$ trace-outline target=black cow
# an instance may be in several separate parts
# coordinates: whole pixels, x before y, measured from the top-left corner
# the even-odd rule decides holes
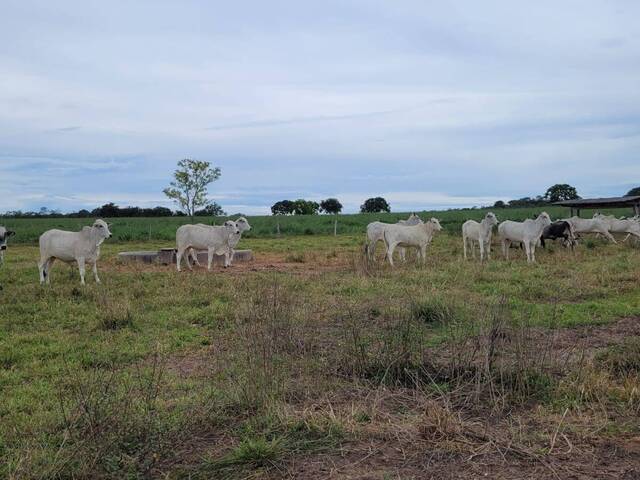
[[[541,245],[545,249],[545,239],[551,240],[555,240],[559,238],[563,238],[563,246],[570,246],[572,250],[576,244],[575,236],[572,228],[569,222],[560,220],[553,223],[544,228],[543,232],[540,238]]]

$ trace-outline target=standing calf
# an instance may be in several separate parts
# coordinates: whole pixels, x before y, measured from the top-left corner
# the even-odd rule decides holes
[[[229,266],[231,252],[230,239],[234,234],[239,236],[240,232],[235,222],[231,221],[226,221],[223,226],[190,225],[190,224],[184,225],[178,228],[176,234],[177,253],[176,258],[177,266],[177,270],[181,271],[180,266],[183,255],[190,249],[206,249],[208,253],[208,270],[210,271],[214,253],[225,255],[224,267]],[[187,265],[190,270],[193,268],[187,258]]]
[[[496,217],[492,212],[488,212],[480,223],[474,220],[467,220],[462,227],[463,245],[464,259],[467,259],[467,243],[470,246],[472,253],[475,259],[474,246],[474,242],[478,242],[481,262],[484,258],[485,245],[487,249],[487,259],[490,259],[490,252],[492,232],[493,226],[497,225],[498,221]]]
[[[100,252],[100,246],[104,240],[112,236],[107,223],[98,218],[91,227],[86,226],[79,232],[70,232],[56,229],[48,230],[39,237],[40,257],[39,267],[40,283],[50,283],[50,269],[56,259],[68,263],[76,262],[79,269],[81,284],[85,285],[85,263],[91,264],[96,283],[100,283],[97,271],[97,262]]]
[[[229,262],[229,266],[232,266],[235,253],[235,248],[241,239],[242,233],[251,229],[250,225],[246,218],[240,216],[235,222],[240,233],[234,233],[230,235],[228,243],[231,251],[230,256]],[[193,263],[200,267],[202,267],[198,260],[197,255],[194,249],[190,247],[187,262],[193,259]],[[208,227],[210,225],[201,224],[201,223],[197,226]]]
[[[432,218],[426,222],[412,226],[394,225],[388,225],[385,229],[383,234],[386,247],[387,248],[386,255],[391,266],[393,266],[393,253],[396,247],[413,247],[418,249],[418,256],[421,257],[423,265],[426,261],[426,249],[432,240],[435,232],[443,229],[437,219]]]
[[[550,216],[545,212],[543,212],[534,220],[528,219],[523,222],[507,221],[502,222],[498,227],[498,232],[502,240],[502,250],[506,259],[508,259],[509,247],[512,242],[521,242],[524,246],[527,258],[527,262],[535,262],[535,248],[545,227],[551,224]]]

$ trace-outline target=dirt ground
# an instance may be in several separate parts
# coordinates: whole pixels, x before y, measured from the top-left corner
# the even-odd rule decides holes
[[[546,413],[535,407],[483,418],[463,410],[451,417],[451,412],[437,400],[427,400],[411,390],[378,388],[357,390],[346,387],[344,391],[332,393],[330,399],[295,405],[295,409],[306,413],[330,408],[332,415],[342,419],[352,417],[354,411],[365,410],[373,412],[369,424],[355,425],[349,439],[343,442],[338,452],[302,454],[266,469],[257,478],[378,480],[395,479],[580,479],[616,479],[625,480],[640,479],[640,436],[625,433],[603,436],[598,433],[606,427],[587,412],[565,416]],[[557,329],[533,329],[538,341],[549,342],[559,355],[571,361],[590,359],[603,349],[640,334],[640,317],[622,319],[611,324]],[[212,345],[198,351],[172,358],[167,367],[176,375],[203,379],[212,374],[212,366],[223,353],[218,346]],[[196,456],[215,451],[221,440],[201,438]]]

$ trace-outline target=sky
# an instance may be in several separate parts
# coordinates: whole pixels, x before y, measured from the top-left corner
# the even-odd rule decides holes
[[[222,177],[209,186],[209,197],[230,213],[261,214],[279,199],[337,197],[351,213],[369,196],[385,196],[394,212],[491,204],[495,201],[542,194],[552,183],[572,183],[583,197],[621,195],[640,182],[640,1],[580,0],[521,2],[508,1],[346,0],[300,1],[57,1],[3,0],[0,18],[0,211],[48,208],[68,212],[112,201],[121,206],[174,206],[163,194],[179,159],[188,157],[208,161],[222,169]]]

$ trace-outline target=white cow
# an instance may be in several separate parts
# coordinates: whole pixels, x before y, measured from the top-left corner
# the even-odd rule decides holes
[[[365,252],[371,260],[375,257],[375,252],[378,241],[384,241],[384,231],[386,227],[395,224],[390,224],[377,221],[370,223],[367,227],[367,242],[365,246]],[[399,220],[395,225],[411,226],[423,223],[420,217],[412,213],[407,220]],[[403,262],[405,259],[405,249],[401,247],[399,250],[401,259]]]
[[[575,216],[562,220],[569,222],[575,234],[586,233],[597,233],[604,236],[613,243],[617,243],[615,239],[609,231],[608,223],[599,218],[586,219]]]
[[[464,258],[467,259],[467,244],[469,244],[474,258],[475,258],[474,242],[478,242],[480,253],[480,261],[484,259],[485,246],[487,249],[487,259],[490,259],[491,241],[493,227],[499,224],[496,216],[492,212],[488,212],[482,221],[478,222],[474,220],[468,220],[463,224],[462,229],[463,244]]]
[[[541,235],[545,227],[551,224],[551,220],[549,216],[546,212],[542,212],[535,220],[528,219],[523,222],[517,222],[508,220],[499,224],[498,230],[502,243],[502,250],[506,259],[508,259],[509,249],[511,242],[519,242],[523,244],[527,255],[527,262],[535,262],[535,247],[540,241]]]
[[[235,222],[240,232],[239,234],[232,234],[229,238],[229,246],[231,250],[229,262],[229,266],[232,266],[233,261],[235,253],[235,248],[241,239],[242,233],[251,229],[251,227],[248,221],[245,217],[239,217]],[[188,262],[191,260],[199,267],[203,266],[199,262],[195,250],[190,247],[187,260]],[[209,225],[199,223],[198,226],[208,227]]]
[[[624,241],[626,241],[630,234],[640,239],[640,223],[636,217],[629,219],[619,219],[612,215],[607,215],[596,213],[592,218],[602,221],[607,227],[609,232],[614,233],[626,233],[628,234]]]
[[[443,230],[437,219],[432,218],[426,222],[411,226],[401,225],[388,225],[384,230],[383,235],[386,248],[386,256],[393,267],[393,253],[396,247],[413,247],[418,249],[418,255],[421,257],[423,265],[426,261],[426,248],[431,242],[436,231]]]
[[[40,283],[49,283],[51,267],[56,259],[68,263],[76,262],[79,269],[81,284],[85,285],[85,263],[91,264],[96,283],[100,283],[97,271],[97,262],[100,252],[100,245],[108,238],[112,236],[107,223],[98,218],[91,227],[87,226],[82,228],[81,232],[72,232],[54,229],[46,231],[39,237],[40,257],[39,267]]]
[[[15,235],[15,232],[4,227],[5,226],[0,226],[0,266],[4,265],[4,254],[7,247],[7,241],[9,236]]]
[[[240,232],[235,222],[229,220],[225,222],[223,226],[212,226],[187,224],[178,228],[176,234],[177,254],[176,258],[177,264],[177,270],[180,271],[181,260],[184,254],[190,249],[196,249],[207,250],[208,254],[208,262],[207,269],[211,270],[212,259],[214,254],[225,254],[224,266],[228,268],[231,254],[230,239],[234,234],[239,236]],[[187,258],[187,265],[190,270],[193,268]]]

